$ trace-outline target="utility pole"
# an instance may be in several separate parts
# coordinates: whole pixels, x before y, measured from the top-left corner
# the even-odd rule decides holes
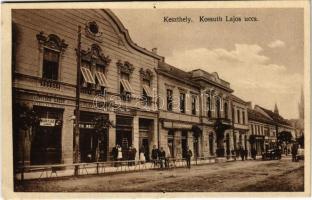
[[[77,55],[77,67],[76,71],[77,71],[76,90],[76,101],[75,118],[74,137],[74,163],[79,163],[80,158],[79,149],[79,140],[80,132],[79,128],[80,114],[80,90],[81,82],[80,84],[81,70],[80,68],[81,64],[81,26],[78,26],[78,43],[76,51]],[[78,175],[79,168],[76,164],[74,174],[77,175]]]

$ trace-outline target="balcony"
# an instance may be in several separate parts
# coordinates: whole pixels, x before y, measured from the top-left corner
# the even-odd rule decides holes
[[[57,80],[45,79],[41,79],[40,83],[41,85],[41,86],[50,88],[59,89],[60,89],[60,82],[56,81]]]

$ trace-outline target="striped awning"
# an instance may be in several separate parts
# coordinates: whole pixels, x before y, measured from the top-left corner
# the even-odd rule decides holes
[[[100,72],[96,72],[96,77],[100,85],[100,86],[107,87],[108,85],[107,79],[106,78],[104,74],[105,73]]]
[[[81,71],[85,82],[93,84],[95,84],[95,81],[90,70],[88,68],[82,67],[81,66]]]
[[[147,95],[148,97],[152,97],[153,95],[152,96],[152,91],[149,86],[145,85],[143,85],[143,89]]]
[[[123,87],[126,92],[132,93],[132,91],[133,91],[131,86],[128,80],[122,79],[121,78],[121,83]]]

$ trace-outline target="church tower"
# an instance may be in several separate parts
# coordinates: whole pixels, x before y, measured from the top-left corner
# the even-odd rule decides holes
[[[301,86],[301,96],[300,101],[298,105],[299,115],[299,119],[304,119],[304,96],[303,89]]]
[[[278,108],[276,103],[275,102],[274,113],[279,114]]]

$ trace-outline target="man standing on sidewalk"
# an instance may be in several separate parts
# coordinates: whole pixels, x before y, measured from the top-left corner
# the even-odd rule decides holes
[[[187,166],[190,170],[191,166],[191,162],[192,152],[189,148],[189,146],[187,146],[186,155]]]

